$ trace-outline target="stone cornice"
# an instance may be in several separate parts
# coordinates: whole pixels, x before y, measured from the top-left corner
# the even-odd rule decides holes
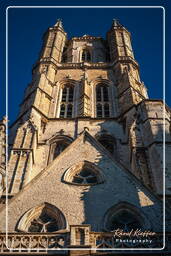
[[[49,118],[37,108],[33,105],[20,115],[19,116],[10,126],[9,128],[12,128],[18,121],[22,116],[32,108],[34,108],[36,110],[44,117],[49,121],[53,121],[72,120],[82,119],[99,120],[112,120],[119,121],[122,116],[123,116],[131,110],[132,108],[137,107],[142,104],[146,102],[158,102],[164,105],[169,112],[171,111],[169,107],[162,101],[164,100],[152,99],[143,99],[142,101],[137,104],[132,105],[129,109],[124,112],[116,117],[102,118],[83,117],[69,118],[61,119],[63,118]]]
[[[59,63],[54,59],[50,57],[42,58],[34,65],[33,64],[33,69],[36,68],[37,65],[42,64],[52,64],[54,65],[56,69],[82,69],[86,68],[91,69],[106,69],[113,68],[118,62],[123,63],[131,63],[138,68],[139,68],[139,66],[138,64],[132,57],[128,56],[122,56],[124,57],[119,57],[113,62],[101,62],[95,63],[89,62],[71,63],[72,62],[64,63]]]
[[[74,37],[69,40],[70,41],[89,41],[100,40],[104,41],[105,40],[101,37],[97,37],[88,35],[85,35],[81,37]]]

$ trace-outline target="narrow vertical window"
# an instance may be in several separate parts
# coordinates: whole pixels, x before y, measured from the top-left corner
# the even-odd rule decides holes
[[[89,51],[87,51],[87,56],[86,57],[88,58],[86,58],[88,62],[91,61],[91,56]]]
[[[72,87],[70,87],[69,90],[69,94],[68,101],[71,102],[73,101],[73,91],[74,91]]]
[[[64,142],[66,141],[62,141],[62,140],[58,142],[57,141],[56,146],[54,152],[53,159],[55,159],[68,145],[68,144]]]
[[[82,61],[85,61],[86,60],[85,51],[83,51],[82,54]]]
[[[102,87],[103,91],[103,99],[105,102],[109,101],[108,94],[108,87],[104,86],[106,87]]]
[[[67,110],[67,117],[72,117],[72,104],[69,104]]]
[[[100,102],[101,100],[101,88],[98,86],[96,89],[96,98],[97,102]]]
[[[105,118],[106,117],[110,117],[110,114],[109,99],[108,86],[107,86],[103,84],[99,84],[98,86],[97,84],[96,91],[96,109],[97,117]]]
[[[105,104],[104,107],[104,115],[105,117],[109,117],[110,116],[109,111],[109,104]]]
[[[61,107],[60,110],[60,118],[66,118],[70,117],[71,118],[73,114],[73,101],[74,93],[74,89],[70,84],[66,84],[62,91]]]
[[[91,55],[89,51],[87,50],[83,50],[82,55],[82,59],[81,57],[82,61],[85,61],[90,62],[91,60]]]
[[[65,105],[63,103],[61,106],[60,114],[60,118],[64,118],[65,116]]]
[[[62,102],[66,102],[67,92],[67,88],[64,88],[62,94]]]
[[[101,104],[97,104],[97,117],[102,117],[102,105]]]

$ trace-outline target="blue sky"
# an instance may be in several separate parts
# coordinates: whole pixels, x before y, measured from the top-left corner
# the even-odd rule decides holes
[[[48,27],[53,26],[58,18],[62,18],[65,31],[68,33],[68,38],[75,36],[80,36],[85,34],[106,37],[106,33],[110,28],[113,18],[118,19],[131,33],[132,37],[132,41],[135,57],[140,66],[140,73],[141,77],[148,89],[149,97],[155,99],[161,99],[163,96],[163,8],[78,8],[14,8],[10,8],[8,12],[8,44],[9,54],[8,63],[9,95],[8,93],[9,117],[10,123],[16,119],[20,104],[23,98],[24,89],[31,80],[31,70],[33,65],[38,58],[42,43],[42,36]],[[3,83],[1,97],[1,118],[5,111],[5,53],[4,49],[5,45],[5,10],[6,6],[13,5],[59,5],[111,5],[115,6],[120,5],[144,5],[150,5],[157,6],[161,5],[166,7],[166,29],[168,29],[169,11],[169,2],[153,0],[145,1],[100,1],[74,1],[30,1],[16,1],[3,1],[0,9],[3,21],[1,24],[1,51],[2,55],[0,73]],[[170,89],[168,84],[170,76],[168,68],[169,54],[168,46],[171,45],[168,31],[166,30],[166,103],[171,106]]]

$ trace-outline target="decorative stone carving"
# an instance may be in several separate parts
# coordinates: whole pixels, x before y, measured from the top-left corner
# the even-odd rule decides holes
[[[16,228],[18,230],[24,232],[52,232],[60,230],[64,230],[67,229],[67,223],[65,218],[62,212],[56,207],[50,204],[46,203],[43,204],[35,207],[27,211],[21,218]]]
[[[101,170],[95,165],[87,161],[83,161],[71,167],[65,172],[63,180],[68,183],[75,185],[93,185],[104,182],[104,176]]]

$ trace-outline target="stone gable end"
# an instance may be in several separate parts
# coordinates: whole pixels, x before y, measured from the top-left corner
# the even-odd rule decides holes
[[[62,211],[69,225],[73,225],[74,223],[83,224],[88,223],[92,225],[92,229],[96,231],[103,229],[103,219],[106,212],[109,209],[113,206],[121,202],[127,202],[142,210],[144,215],[148,219],[150,226],[156,229],[162,225],[162,203],[158,200],[126,170],[118,163],[113,160],[108,152],[90,135],[86,132],[80,136],[66,149],[44,170],[36,177],[20,192],[10,201],[8,208],[8,220],[10,224],[10,232],[14,231],[17,223],[24,213],[33,207],[35,207],[45,202],[47,202],[54,205]],[[103,175],[104,179],[102,183],[91,186],[92,185],[85,185],[85,186],[66,183],[63,179],[65,172],[71,167],[85,160],[93,163],[100,171]],[[5,207],[0,213],[1,222],[0,230],[5,230]]]

